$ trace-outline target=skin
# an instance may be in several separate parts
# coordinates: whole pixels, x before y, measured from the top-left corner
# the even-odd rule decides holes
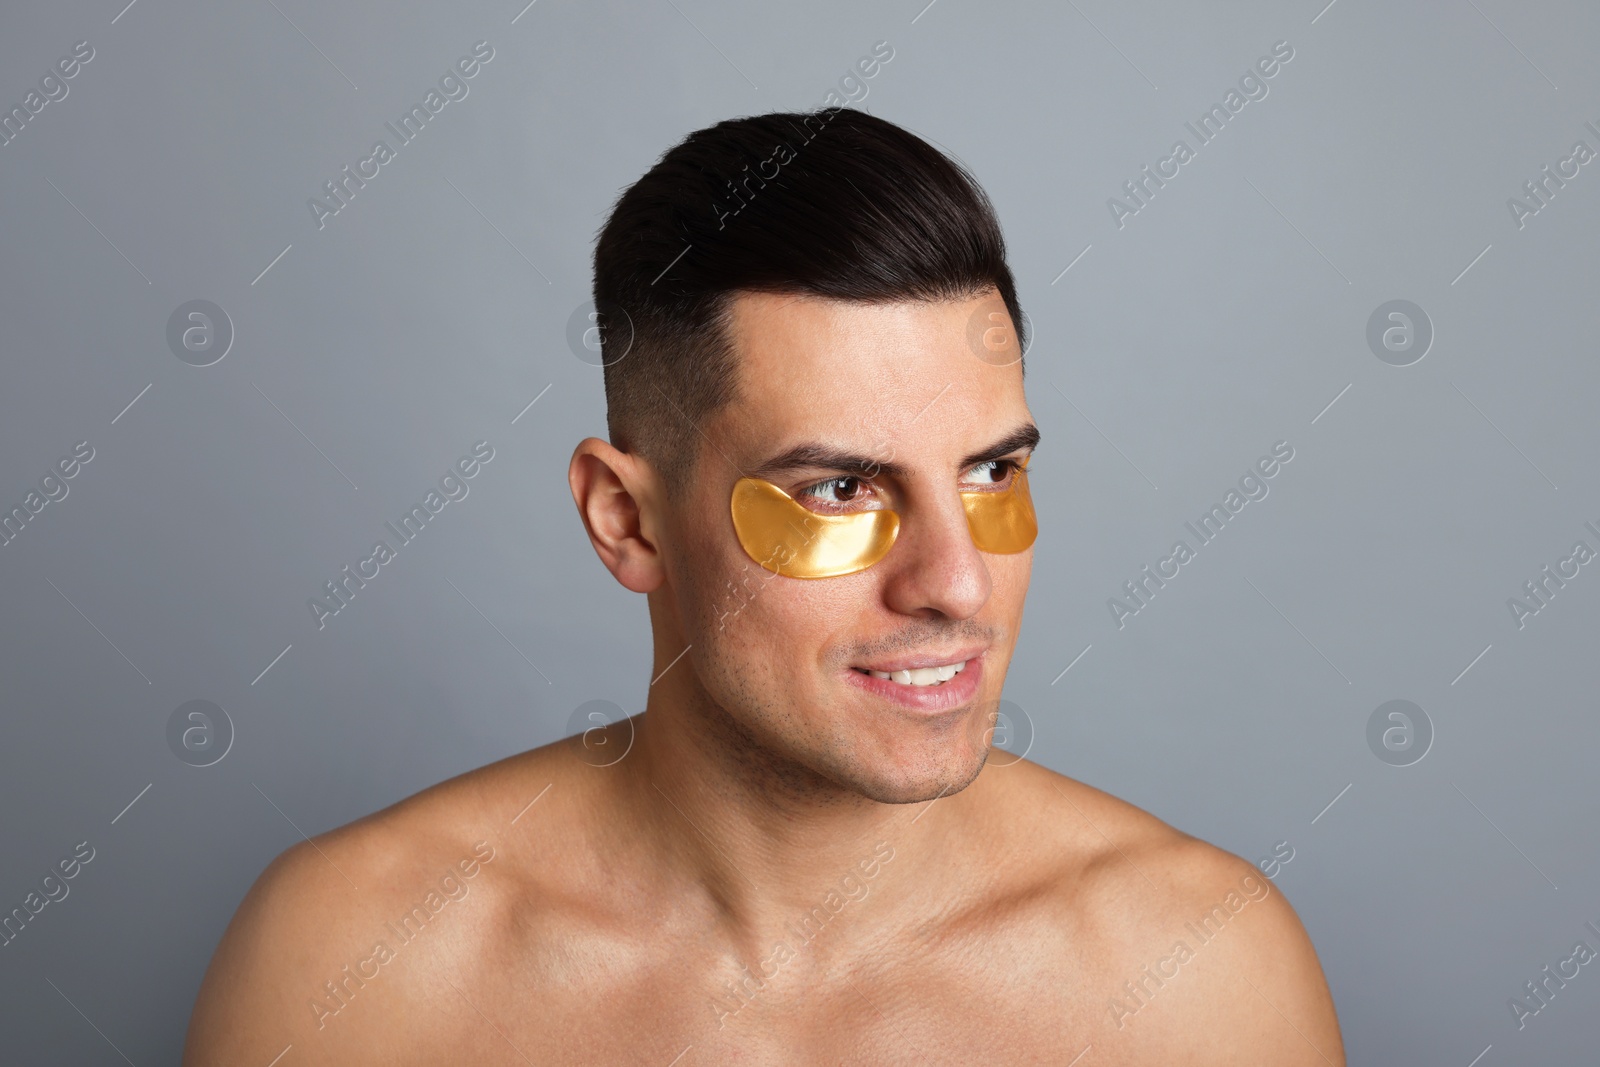
[[[972,544],[958,493],[1005,477],[995,466],[963,469],[962,459],[1031,424],[1018,364],[972,353],[966,324],[1003,304],[993,290],[968,300],[862,306],[788,295],[740,294],[734,305],[740,396],[703,426],[692,487],[672,500],[649,463],[593,437],[578,444],[568,473],[574,500],[601,563],[627,588],[647,595],[655,642],[646,710],[633,718],[485,766],[285,852],[261,875],[236,914],[206,975],[189,1029],[184,1064],[434,1063],[843,1064],[1344,1064],[1334,1008],[1313,947],[1289,902],[1254,867],[1100,791],[987,745],[1021,620],[1034,552],[986,555]],[[801,442],[865,453],[900,472],[822,487],[812,506],[893,507],[901,532],[890,554],[860,573],[813,581],[770,575],[739,548],[727,509],[734,480]],[[915,714],[850,682],[851,663],[977,647],[982,679],[972,699],[937,715]],[[807,468],[770,476],[791,495],[861,470]],[[424,907],[405,942],[392,928],[419,901]],[[1203,942],[1191,928],[1209,913],[1215,933]]]

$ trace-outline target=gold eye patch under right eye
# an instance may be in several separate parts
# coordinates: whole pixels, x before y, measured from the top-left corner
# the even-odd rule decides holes
[[[884,509],[829,516],[808,509],[772,483],[752,478],[741,478],[732,489],[731,514],[739,542],[751,559],[770,571],[789,577],[813,579],[856,573],[879,561],[891,548],[899,531],[899,515]]]

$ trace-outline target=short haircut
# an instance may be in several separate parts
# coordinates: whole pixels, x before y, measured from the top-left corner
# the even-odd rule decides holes
[[[968,299],[992,287],[998,290],[1025,351],[1024,325],[997,217],[987,196],[966,168],[902,127],[853,108],[830,108],[807,113],[781,112],[727,120],[687,135],[620,196],[598,237],[594,258],[593,300],[600,317],[609,438],[614,446],[647,459],[674,495],[686,487],[702,444],[704,423],[738,395],[737,356],[728,330],[732,301],[742,291],[808,295],[867,304]]]

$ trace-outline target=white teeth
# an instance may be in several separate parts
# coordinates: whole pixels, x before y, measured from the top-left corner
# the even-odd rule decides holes
[[[908,669],[890,672],[872,670],[864,672],[874,677],[894,681],[901,684],[915,686],[928,686],[941,684],[949,680],[964,669],[966,662],[957,663],[928,668]]]

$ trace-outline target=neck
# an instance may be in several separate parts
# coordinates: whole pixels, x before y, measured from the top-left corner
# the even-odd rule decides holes
[[[931,803],[888,804],[874,801],[784,756],[752,735],[698,685],[686,657],[653,684],[645,713],[635,718],[634,749],[618,769],[625,768],[630,804],[678,875],[701,887],[728,929],[759,944],[824,903],[863,898],[874,886],[885,855],[900,857],[897,874],[934,855],[967,825],[976,788],[931,802],[941,810],[925,818]]]

